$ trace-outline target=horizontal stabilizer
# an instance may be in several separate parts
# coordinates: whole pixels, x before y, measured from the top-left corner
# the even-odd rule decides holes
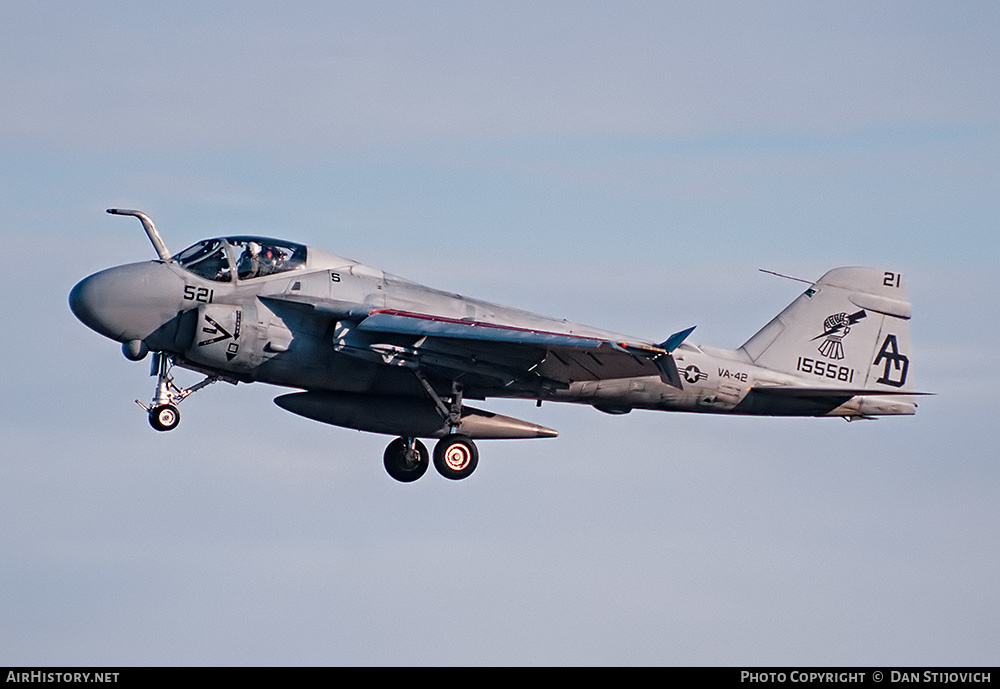
[[[786,397],[841,397],[898,395],[902,396],[923,395],[931,395],[935,393],[916,392],[896,390],[824,387],[786,386],[758,386],[751,388],[749,392]]]

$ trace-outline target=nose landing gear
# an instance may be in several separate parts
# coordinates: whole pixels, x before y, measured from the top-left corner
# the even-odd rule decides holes
[[[152,407],[148,411],[149,424],[157,431],[168,431],[176,428],[180,421],[180,415],[178,409],[174,406],[170,404],[165,404]]]
[[[153,357],[150,375],[157,375],[157,383],[155,395],[150,405],[146,405],[139,400],[135,400],[137,404],[147,411],[149,423],[155,430],[163,432],[172,430],[178,426],[180,421],[180,415],[176,405],[195,392],[221,379],[221,376],[208,376],[202,381],[188,388],[180,388],[174,382],[170,372],[173,366],[172,359],[168,354],[161,352],[156,352]]]

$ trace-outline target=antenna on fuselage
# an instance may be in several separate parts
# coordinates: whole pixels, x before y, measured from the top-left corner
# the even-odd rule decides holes
[[[137,217],[141,222],[146,233],[160,259],[166,262],[170,261],[171,256],[151,219],[145,214],[139,211],[135,210],[111,208],[105,212],[111,214]]]

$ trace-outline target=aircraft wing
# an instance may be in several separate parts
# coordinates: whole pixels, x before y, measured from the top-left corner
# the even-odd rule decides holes
[[[482,375],[501,380],[506,384],[553,384],[563,387],[570,382],[657,375],[670,384],[680,386],[679,376],[670,353],[691,330],[680,332],[661,345],[638,341],[629,342],[600,337],[515,326],[508,324],[460,319],[393,309],[374,310],[358,324],[356,330],[369,336],[384,334],[418,337],[408,348],[374,343],[368,346],[389,355],[408,357],[424,368],[453,376],[456,372]]]
[[[547,347],[551,346],[582,349],[599,349],[603,347],[610,347],[623,351],[633,350],[659,354],[665,351],[647,343],[630,344],[625,342],[619,343],[597,337],[569,334],[488,322],[452,318],[406,311],[384,309],[371,312],[361,323],[359,329],[364,330],[426,336],[435,336],[466,340],[480,340],[492,342],[503,342]]]

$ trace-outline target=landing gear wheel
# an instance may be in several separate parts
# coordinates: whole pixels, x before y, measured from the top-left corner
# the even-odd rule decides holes
[[[434,451],[434,466],[443,477],[453,480],[463,479],[471,475],[478,465],[478,449],[471,439],[464,435],[452,434],[444,437],[436,445]]]
[[[178,426],[180,419],[180,415],[178,410],[174,405],[167,404],[154,407],[149,410],[149,423],[156,431],[170,431]]]
[[[387,472],[395,480],[406,483],[419,479],[426,471],[429,465],[429,454],[424,444],[419,440],[400,437],[392,441],[387,447],[384,453],[384,465]]]

